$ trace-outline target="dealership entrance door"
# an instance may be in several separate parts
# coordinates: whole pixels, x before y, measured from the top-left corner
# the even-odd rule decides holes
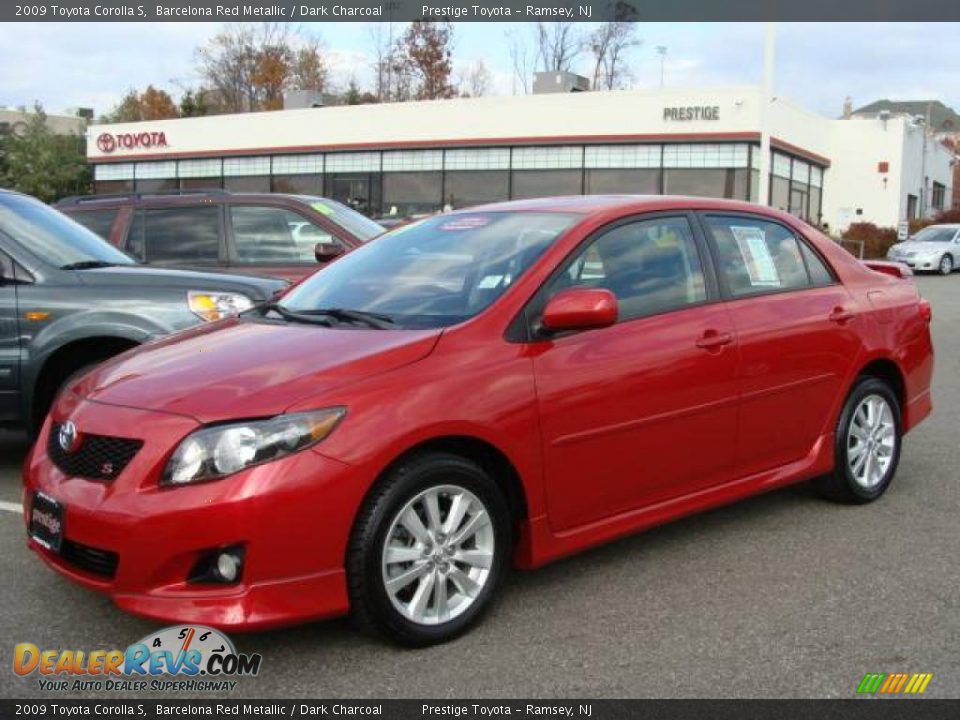
[[[381,186],[379,173],[336,173],[327,176],[327,196],[352,208],[368,216],[375,216],[381,214]]]

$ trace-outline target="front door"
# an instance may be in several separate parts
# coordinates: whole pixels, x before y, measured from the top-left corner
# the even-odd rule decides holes
[[[540,411],[550,520],[553,531],[562,531],[728,480],[735,455],[737,424],[737,351],[735,334],[725,306],[715,301],[705,282],[702,246],[696,241],[687,217],[656,217],[623,223],[602,232],[539,294],[535,307],[560,289],[577,286],[607,288],[619,301],[619,321],[611,327],[554,338],[534,346],[533,363]]]
[[[0,422],[14,421],[19,416],[20,382],[20,338],[17,305],[17,291],[13,260],[0,248]]]

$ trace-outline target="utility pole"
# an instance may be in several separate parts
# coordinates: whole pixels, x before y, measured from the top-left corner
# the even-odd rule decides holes
[[[931,123],[931,104],[927,103],[926,113],[922,129],[923,134],[922,143],[921,174],[920,203],[920,219],[925,219],[927,215],[928,192],[927,191],[927,144]]]
[[[776,23],[768,22],[765,27],[764,58],[764,69],[760,100],[760,132],[761,136],[758,193],[758,203],[762,205],[770,205],[770,176],[771,172],[770,123],[771,105],[774,99],[775,48],[776,38]]]
[[[664,78],[665,58],[669,47],[662,45],[656,47],[656,51],[660,57],[660,88],[662,89],[664,86]]]

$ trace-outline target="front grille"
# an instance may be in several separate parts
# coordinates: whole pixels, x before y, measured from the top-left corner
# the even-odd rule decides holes
[[[60,550],[60,556],[65,562],[87,572],[106,578],[111,579],[115,576],[119,560],[117,553],[88,546],[63,538]]]
[[[47,453],[54,464],[64,473],[71,476],[104,481],[111,481],[118,476],[143,446],[143,440],[95,435],[83,435],[79,446],[75,451],[68,453],[60,446],[59,435],[60,426],[55,424],[51,428],[47,446]]]

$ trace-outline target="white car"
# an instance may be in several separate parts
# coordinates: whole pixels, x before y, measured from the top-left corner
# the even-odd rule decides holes
[[[887,256],[888,260],[903,263],[918,271],[935,271],[947,276],[960,265],[960,224],[931,225],[921,230],[905,242],[894,244],[889,250]]]

